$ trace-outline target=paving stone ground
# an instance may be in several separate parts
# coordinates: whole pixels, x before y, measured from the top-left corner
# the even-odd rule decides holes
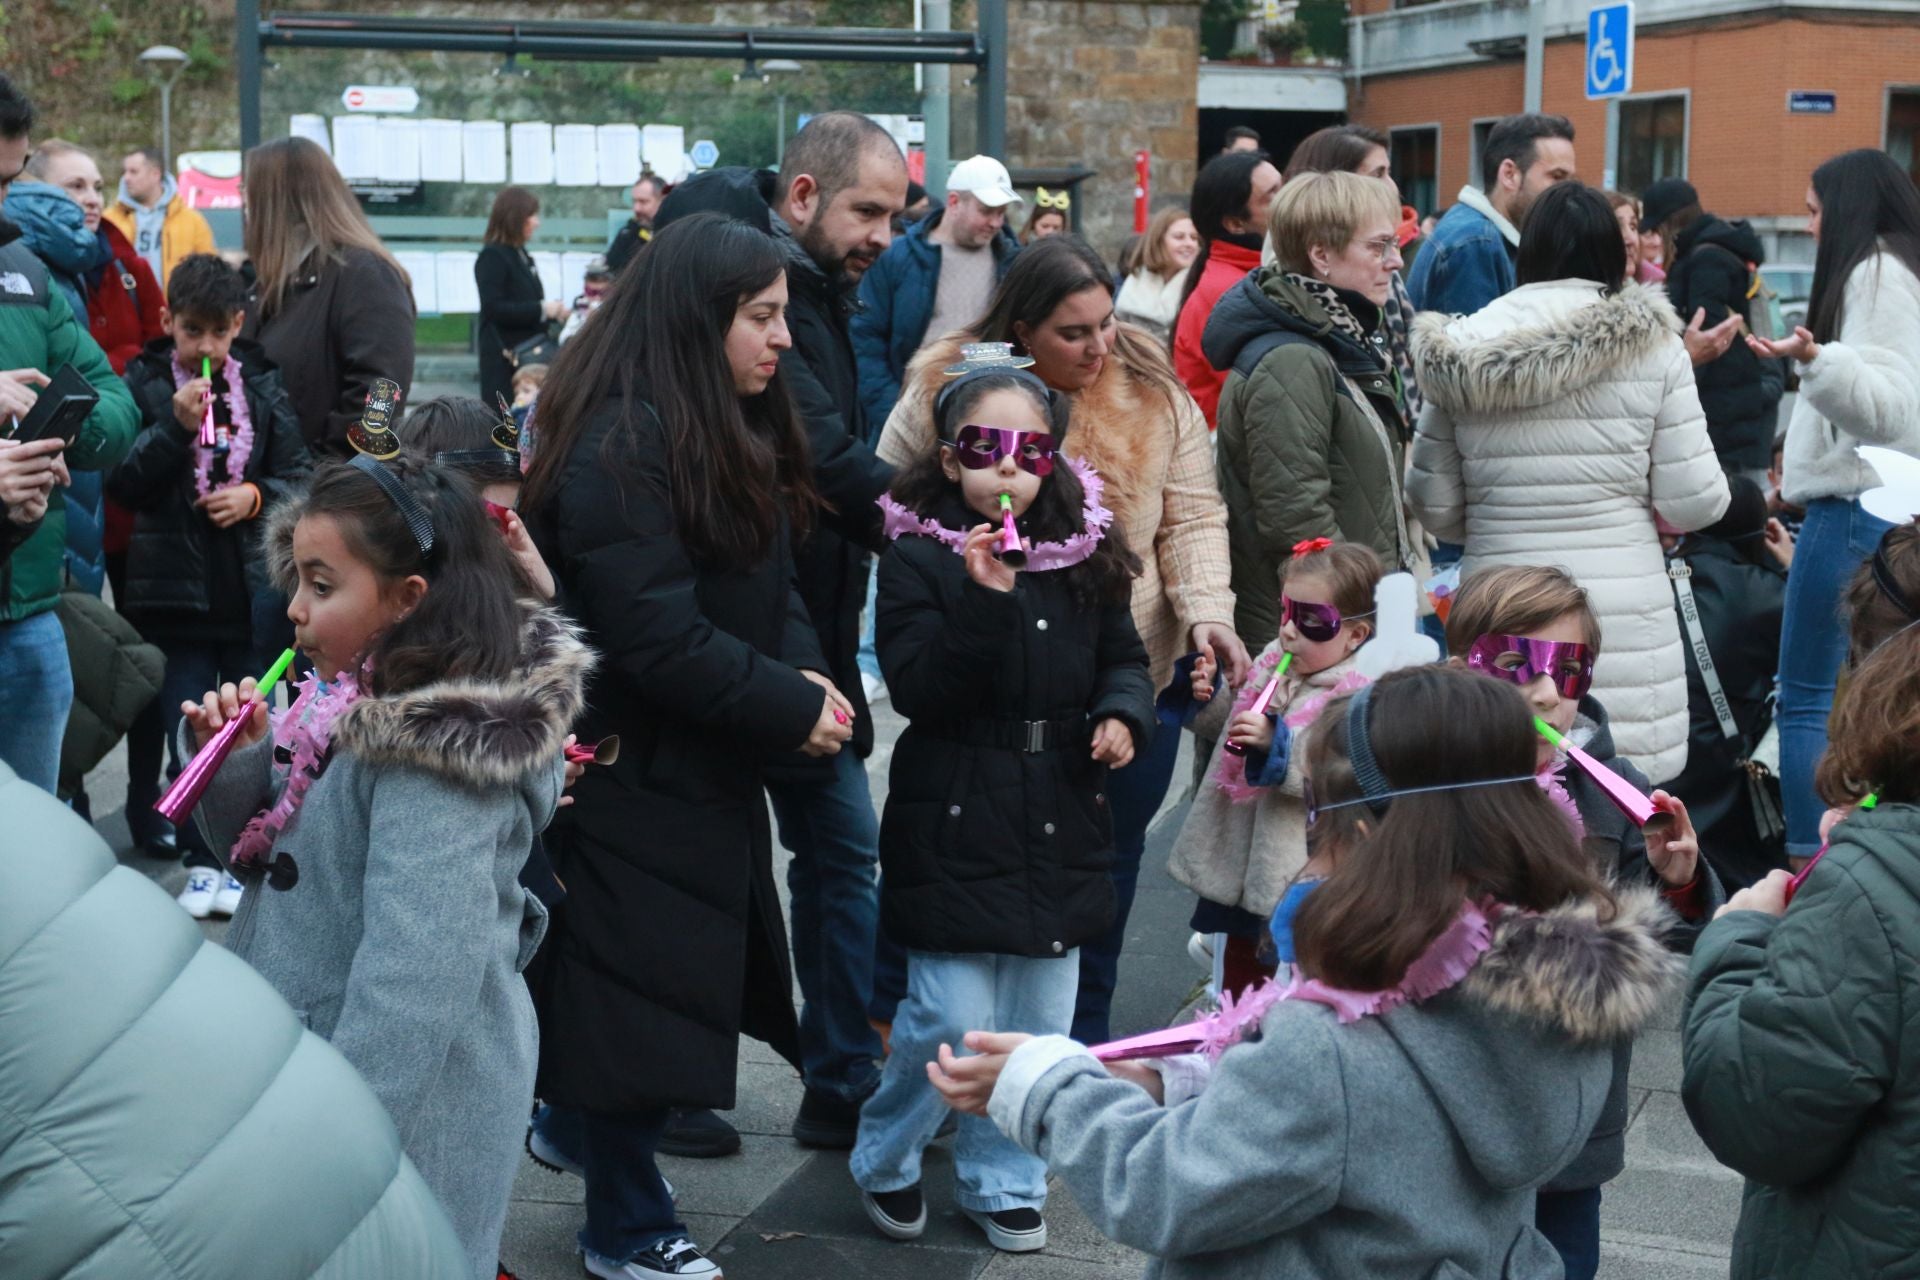
[[[997,1255],[952,1204],[952,1156],[947,1141],[938,1142],[925,1163],[930,1225],[923,1240],[908,1245],[880,1238],[866,1221],[847,1171],[845,1153],[810,1152],[794,1143],[788,1131],[803,1092],[798,1075],[764,1045],[745,1039],[739,1068],[738,1107],[729,1117],[744,1135],[744,1151],[721,1161],[662,1159],[693,1237],[722,1263],[730,1280],[1118,1280],[1140,1274],[1142,1257],[1102,1238],[1062,1187],[1048,1204],[1049,1247],[1038,1255]],[[1671,1003],[1636,1047],[1626,1171],[1604,1193],[1602,1280],[1698,1280],[1725,1275],[1741,1185],[1739,1177],[1716,1162],[1695,1136],[1679,1102],[1679,1004]],[[1116,1036],[1167,1024],[1201,975],[1186,952],[1191,894],[1165,875],[1166,856],[1184,809],[1181,793],[1191,770],[1185,745],[1173,793],[1151,834],[1122,963],[1114,1020]],[[523,1162],[502,1250],[506,1263],[525,1280],[575,1280],[584,1275],[572,1241],[583,1220],[581,1183]],[[88,781],[101,831],[128,862],[176,893],[185,872],[129,852],[121,808],[125,782],[124,751],[116,751]],[[884,803],[887,759],[903,722],[883,703],[875,715],[880,744],[869,764],[876,804]],[[225,925],[208,923],[209,936],[219,938]]]

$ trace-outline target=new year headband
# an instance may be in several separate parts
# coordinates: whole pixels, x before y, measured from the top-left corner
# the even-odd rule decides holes
[[[1036,202],[1040,208],[1057,211],[1064,213],[1071,208],[1071,196],[1068,191],[1050,192],[1045,187],[1038,187],[1036,193]]]

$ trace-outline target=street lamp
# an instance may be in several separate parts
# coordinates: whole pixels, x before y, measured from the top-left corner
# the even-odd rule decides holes
[[[798,61],[787,59],[773,59],[759,63],[763,81],[770,81],[774,75],[786,75],[800,73],[805,69]],[[783,161],[786,126],[785,102],[786,96],[784,89],[776,89],[777,112],[776,129],[776,166]]]
[[[165,78],[161,82],[162,112],[161,130],[163,163],[163,174],[172,174],[170,104],[171,92],[174,82],[189,63],[189,56],[177,47],[166,45],[157,45],[148,48],[138,55],[139,61],[161,72]]]

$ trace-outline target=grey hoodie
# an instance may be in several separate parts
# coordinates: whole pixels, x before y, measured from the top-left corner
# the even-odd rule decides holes
[[[1045,1159],[1103,1233],[1154,1256],[1146,1276],[1160,1280],[1251,1280],[1287,1276],[1363,1276],[1373,1280],[1559,1280],[1562,1261],[1533,1224],[1535,1192],[1585,1146],[1609,1089],[1613,1043],[1643,1025],[1682,965],[1657,939],[1668,913],[1649,890],[1624,891],[1616,918],[1603,923],[1590,903],[1535,915],[1509,914],[1494,927],[1491,947],[1459,985],[1429,1000],[1342,1025],[1328,1006],[1284,1000],[1267,1013],[1259,1040],[1228,1050],[1195,1096],[1161,1106],[1134,1084],[1113,1078],[1087,1052],[1058,1036],[1035,1039],[1012,1055],[992,1097],[991,1115],[1006,1134]]]
[[[164,174],[162,193],[152,209],[141,205],[129,193],[124,176],[118,188],[118,202],[132,212],[134,232],[129,238],[135,250],[148,264],[157,280],[163,279],[163,230],[170,204],[178,192],[177,182],[171,174]]]

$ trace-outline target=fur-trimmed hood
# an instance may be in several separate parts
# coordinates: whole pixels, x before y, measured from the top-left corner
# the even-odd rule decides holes
[[[1684,327],[1662,290],[1632,282],[1610,297],[1591,281],[1564,280],[1522,286],[1466,318],[1427,313],[1416,318],[1411,337],[1411,351],[1422,396],[1455,416],[1510,412],[1548,403],[1580,389],[1654,353]]]

